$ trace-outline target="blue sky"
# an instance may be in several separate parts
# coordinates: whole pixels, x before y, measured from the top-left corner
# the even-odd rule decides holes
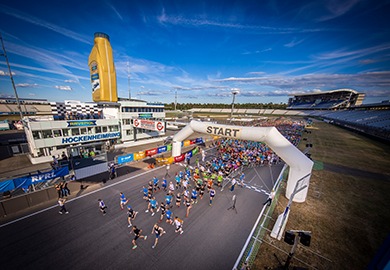
[[[116,1],[112,0],[80,1],[69,0],[43,1],[0,1],[0,31],[3,37],[19,96],[23,98],[43,98],[53,101],[75,100],[92,101],[88,57],[93,45],[93,32],[103,32],[109,35],[114,53],[119,97],[129,97],[128,70],[130,70],[130,84],[131,96],[153,102],[173,103],[176,91],[179,103],[232,103],[231,88],[239,88],[241,93],[236,97],[236,103],[287,103],[288,94],[349,88],[366,93],[366,104],[390,99],[390,1],[356,0],[323,0],[311,1],[287,0],[244,1]],[[4,57],[0,57],[0,97],[14,96]]]

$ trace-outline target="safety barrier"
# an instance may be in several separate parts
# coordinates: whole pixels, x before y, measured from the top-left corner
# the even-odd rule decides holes
[[[241,269],[244,264],[251,265],[254,261],[256,257],[261,244],[261,240],[265,235],[266,231],[265,229],[270,221],[270,213],[272,213],[277,204],[280,193],[279,189],[281,181],[287,178],[287,171],[285,170],[289,167],[285,164],[280,173],[278,178],[273,187],[276,192],[276,194],[273,200],[270,207],[264,206],[251,232],[248,237],[246,242],[234,265],[233,270]],[[267,209],[266,213],[263,212]]]

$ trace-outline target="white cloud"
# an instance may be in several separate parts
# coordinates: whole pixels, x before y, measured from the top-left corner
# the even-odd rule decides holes
[[[91,44],[92,43],[88,37],[84,36],[72,31],[57,25],[48,22],[17,10],[4,5],[0,4],[0,12],[14,17],[32,24],[34,24],[53,31],[60,34],[73,39],[87,44]]]
[[[56,84],[55,88],[60,90],[67,91],[72,91],[72,88],[69,86],[57,86]]]
[[[29,87],[36,87],[39,85],[35,83],[34,84],[24,83],[19,83],[15,85],[17,86],[16,87],[26,88]]]
[[[76,83],[77,81],[70,79],[63,81],[66,83]]]
[[[297,40],[295,37],[293,40],[288,43],[284,44],[284,47],[290,48],[294,47],[298,45],[304,41],[304,39]]]
[[[0,76],[9,76],[9,72],[6,72],[2,70],[0,70]],[[14,76],[16,74],[13,72],[10,73]]]

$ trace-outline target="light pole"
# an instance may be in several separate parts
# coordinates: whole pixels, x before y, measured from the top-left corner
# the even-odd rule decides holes
[[[5,48],[4,43],[0,32],[0,38],[2,46],[3,53],[0,54],[0,56],[4,56],[6,60],[6,63],[8,67],[9,74],[13,88],[15,95],[16,100],[18,109],[19,109],[20,119],[21,117],[21,122],[23,125],[24,127],[23,121],[23,117],[22,110],[21,108],[19,99],[16,88],[13,78],[11,69],[9,63]]]
[[[231,92],[233,96],[232,105],[231,112],[230,121],[232,121],[234,108],[235,96],[240,93],[240,90],[237,88],[233,88],[232,87]]]

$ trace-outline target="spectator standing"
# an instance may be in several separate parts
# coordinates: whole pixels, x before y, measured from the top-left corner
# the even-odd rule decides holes
[[[273,188],[269,195],[267,199],[263,204],[263,205],[267,204],[267,206],[270,206],[275,195],[275,192]]]

